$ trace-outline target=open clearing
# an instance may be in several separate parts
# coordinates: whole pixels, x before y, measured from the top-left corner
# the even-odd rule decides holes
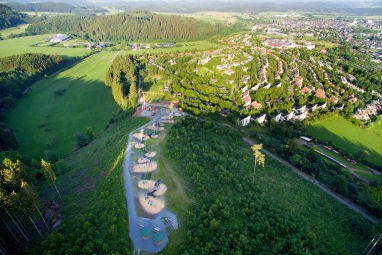
[[[29,53],[36,53],[53,54],[60,55],[66,57],[70,57],[85,56],[89,54],[89,50],[83,47],[79,48],[66,48],[62,46],[32,46],[43,42],[47,38],[52,38],[54,35],[45,34],[45,35],[28,36],[4,40],[0,40],[0,49],[2,49],[0,52],[0,57],[2,57],[20,54]]]
[[[317,122],[307,128],[308,133],[312,136],[331,143],[345,152],[352,154],[361,150],[366,150],[370,152],[369,160],[373,163],[382,166],[382,124],[367,129],[363,129],[354,125],[342,117],[338,116],[334,117]]]
[[[113,114],[118,108],[114,101],[110,90],[105,86],[103,81],[105,72],[108,68],[115,53],[109,52],[103,52],[90,57],[70,68],[60,73],[46,79],[41,80],[32,86],[30,92],[20,100],[14,109],[7,115],[7,124],[14,129],[17,138],[20,145],[20,152],[34,157],[41,157],[46,149],[55,151],[61,156],[70,152],[75,148],[75,134],[78,132],[85,133],[87,128],[91,128],[96,135],[105,128]]]
[[[6,29],[0,30],[0,34],[5,38],[8,38],[9,35],[14,34],[14,35],[24,33],[26,29],[29,25],[30,24],[22,24],[15,27],[11,27]]]

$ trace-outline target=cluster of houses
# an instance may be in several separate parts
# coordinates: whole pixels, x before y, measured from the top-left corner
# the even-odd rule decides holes
[[[143,44],[137,43],[133,43],[128,45],[131,50],[136,51],[142,49],[148,49],[150,48],[150,44]]]
[[[347,81],[346,77],[342,76],[341,77],[341,82],[346,85],[346,86],[351,88],[356,91],[361,93],[365,93],[365,91],[361,88],[360,88],[353,84]],[[353,76],[350,77],[354,77],[355,80],[355,77]]]
[[[284,49],[288,49],[295,48],[304,47],[309,50],[311,50],[315,48],[315,44],[311,42],[305,40],[301,41],[302,45],[299,45],[295,43],[292,39],[268,39],[263,42],[263,45],[266,46],[273,48]]]
[[[270,118],[272,120],[277,123],[279,123],[287,121],[301,121],[305,120],[308,116],[308,112],[313,112],[318,110],[322,110],[327,108],[327,104],[326,102],[319,105],[317,104],[312,105],[309,109],[306,105],[305,105],[298,107],[294,107],[292,111],[289,113],[279,113],[276,115]],[[241,120],[242,127],[248,125],[251,121],[255,121],[260,124],[261,124],[265,123],[268,119],[268,114],[264,113],[257,116],[251,117],[253,116],[248,116],[242,119]],[[253,102],[254,107],[258,105],[259,105],[258,109],[260,109],[262,105],[256,102]]]
[[[381,111],[382,111],[382,98],[375,100],[366,106],[366,108],[360,109],[358,109],[354,115],[353,114],[354,118],[365,121],[370,119],[370,116],[376,115]]]
[[[100,50],[105,47],[106,47],[106,43],[102,42],[97,43],[95,42],[74,42],[72,43],[68,41],[71,39],[70,36],[69,36],[65,34],[57,34],[56,36],[48,40],[51,44],[61,44],[65,47],[84,47],[88,49],[90,49],[94,48],[98,50]]]
[[[220,70],[224,70],[224,74],[225,73],[230,76],[230,75],[234,74],[234,71],[230,68],[235,67],[237,67],[243,65],[243,66],[249,63],[253,60],[253,56],[245,52],[243,52],[243,55],[246,59],[239,62],[238,61],[234,62],[232,62],[234,55],[228,54],[228,58],[226,59],[222,59],[222,61],[226,63],[223,64],[219,65],[216,66],[216,69]],[[229,63],[226,62],[231,62]]]

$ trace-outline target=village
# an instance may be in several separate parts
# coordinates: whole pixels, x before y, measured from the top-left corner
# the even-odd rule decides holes
[[[356,85],[357,79],[356,74],[348,73],[338,65],[330,62],[326,48],[315,48],[315,44],[305,40],[279,39],[266,39],[261,44],[255,43],[250,33],[229,37],[219,43],[230,45],[213,50],[151,55],[140,58],[146,61],[156,74],[152,87],[148,93],[158,93],[169,99],[180,100],[185,108],[192,108],[197,104],[214,111],[219,111],[221,115],[225,116],[233,111],[239,111],[241,118],[241,124],[245,126],[252,122],[263,124],[267,122],[302,121],[323,112],[332,111],[351,113],[353,118],[364,121],[369,120],[367,116],[376,115],[381,109],[380,103],[382,99],[380,93],[371,93]],[[170,70],[175,73],[186,65],[192,74],[176,77],[170,74]],[[289,50],[295,50],[303,48],[308,52],[303,56],[296,55]],[[202,96],[204,88],[213,94],[209,93],[209,98]],[[194,86],[203,87],[202,91],[195,92]],[[366,102],[362,99],[368,94],[371,100]],[[196,85],[194,79],[199,81],[200,85]]]

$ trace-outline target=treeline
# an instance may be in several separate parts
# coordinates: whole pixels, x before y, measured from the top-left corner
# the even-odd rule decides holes
[[[27,92],[28,87],[32,85],[36,81],[42,78],[46,75],[53,73],[65,65],[65,61],[59,56],[39,54],[24,54],[22,55],[18,55],[0,58],[0,150],[5,151],[17,148],[17,141],[11,129],[1,122],[5,118],[5,114],[9,109],[13,107],[17,100]]]
[[[47,233],[51,231],[51,225],[52,215],[48,215],[47,210],[43,210],[44,206],[38,195],[31,184],[31,167],[24,164],[19,160],[11,159],[16,156],[9,154],[10,158],[4,157],[3,153],[1,153],[2,164],[0,166],[0,226],[1,230],[0,235],[0,254],[26,254],[28,249],[27,247],[30,242],[38,237],[44,237]],[[43,160],[41,162],[40,175],[44,175],[53,182],[55,181],[50,178],[55,177],[52,169],[52,165]]]
[[[26,92],[25,90],[34,82],[42,78],[46,75],[50,74],[56,71],[64,65],[64,60],[59,56],[54,55],[34,54],[29,53],[27,54],[10,56],[8,57],[0,58],[0,116],[5,114],[4,113],[14,105],[16,99],[21,97]]]
[[[198,23],[195,19],[176,16],[161,15],[144,12],[142,13],[124,13],[116,15],[109,15],[85,17],[75,16],[58,16],[32,25],[28,27],[27,32],[31,34],[56,33],[57,31],[74,34],[85,39],[92,39],[98,41],[131,41],[170,40],[170,41],[177,40],[195,38],[200,36],[198,27]]]
[[[25,23],[25,21],[26,15],[14,11],[9,7],[3,4],[0,4],[0,29],[2,29],[18,25],[24,23]]]
[[[124,110],[131,108],[135,108],[137,106],[138,94],[137,81],[139,84],[139,73],[140,65],[139,61],[135,56],[131,55],[121,55],[116,57],[110,67],[105,76],[105,84],[111,88],[113,97],[117,104]]]
[[[179,254],[315,254],[317,241],[316,234],[307,227],[302,226],[292,218],[273,206],[262,198],[260,190],[252,183],[251,174],[254,160],[248,145],[246,147],[239,134],[224,127],[219,127],[211,123],[192,118],[187,118],[173,125],[169,132],[165,153],[176,162],[179,173],[187,182],[187,192],[194,202],[184,224],[187,230],[186,239],[180,247]]]
[[[74,6],[71,5],[66,3],[56,2],[39,2],[37,3],[7,3],[7,5],[11,7],[13,10],[21,12],[47,12],[66,13],[70,13]]]

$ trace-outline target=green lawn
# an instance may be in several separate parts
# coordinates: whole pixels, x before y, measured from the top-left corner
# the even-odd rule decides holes
[[[7,38],[9,35],[14,34],[20,34],[25,32],[25,31],[28,26],[28,24],[23,24],[15,27],[11,27],[6,29],[0,30],[0,34],[4,37],[2,38]]]
[[[60,55],[66,57],[86,56],[89,52],[89,50],[85,48],[67,48],[60,46],[32,46],[36,44],[43,43],[44,39],[53,37],[53,35],[46,34],[44,35],[28,36],[4,40],[0,40],[0,57],[2,57],[19,54],[30,53],[36,53],[53,54]]]
[[[9,126],[13,128],[19,143],[21,153],[35,157],[41,157],[46,149],[54,150],[61,156],[71,152],[75,147],[75,133],[80,132],[85,133],[87,128],[91,128],[97,136],[105,127],[114,113],[119,109],[114,102],[110,89],[105,86],[103,81],[105,72],[108,68],[115,53],[109,52],[102,52],[86,59],[72,67],[62,72],[42,80],[33,85],[29,93],[21,99],[13,110],[8,115],[6,120]],[[60,91],[63,95],[56,95]]]
[[[328,119],[322,120],[307,127],[307,130],[310,135],[324,141],[330,141],[334,145],[346,152],[351,154],[361,150],[366,150],[370,152],[369,160],[375,164],[382,166],[382,125],[380,124],[367,129],[363,129],[354,125],[339,115]]]

